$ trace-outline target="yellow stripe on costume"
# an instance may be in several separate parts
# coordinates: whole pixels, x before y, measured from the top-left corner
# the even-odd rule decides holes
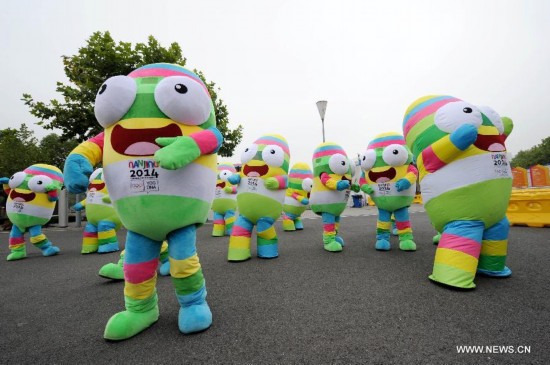
[[[45,234],[41,233],[42,234],[38,234],[40,235],[30,237],[30,242],[33,244],[39,243],[40,242],[46,239],[46,238]]]
[[[124,295],[129,297],[133,299],[145,299],[150,297],[154,293],[156,282],[157,275],[155,274],[153,277],[141,283],[135,284],[130,283],[126,280],[124,290]]]
[[[434,263],[442,264],[454,267],[470,273],[475,274],[478,264],[478,260],[472,256],[461,252],[450,249],[442,248],[437,248]]]
[[[250,241],[250,237],[238,236],[233,236],[230,238],[230,242],[229,246],[230,248],[241,249],[250,249],[250,245],[251,245]]]
[[[388,230],[391,228],[391,222],[387,222],[377,221],[377,229],[381,229]]]
[[[492,256],[507,256],[507,240],[488,240],[482,242],[481,249],[481,255]]]
[[[412,229],[409,227],[410,228],[406,228],[401,230],[398,229],[398,234],[412,233]]]
[[[93,167],[94,166],[100,163],[102,159],[102,150],[98,145],[94,143],[89,141],[85,141],[76,147],[70,154],[78,154],[83,156],[89,160]]]
[[[276,238],[277,237],[275,229],[273,225],[271,226],[267,230],[260,232],[258,232],[258,236],[264,239],[271,240]]]
[[[201,268],[200,264],[199,259],[197,254],[183,260],[177,260],[170,257],[169,259],[170,263],[170,273],[172,277],[177,278],[185,278],[190,276],[197,272]]]

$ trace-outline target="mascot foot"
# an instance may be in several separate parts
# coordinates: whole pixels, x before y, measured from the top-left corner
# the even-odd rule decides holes
[[[60,252],[60,249],[57,247],[52,245],[42,251],[43,256],[51,256],[55,255]]]
[[[340,244],[343,248],[345,245],[345,243],[342,237],[338,236],[335,236],[335,238],[336,242]]]
[[[501,278],[505,278],[511,276],[512,272],[509,268],[505,266],[504,270],[498,271],[493,271],[482,269],[477,268],[477,273],[482,275],[484,276]]]
[[[109,279],[116,280],[124,280],[124,276],[123,267],[118,264],[110,263],[107,264],[100,268],[99,272],[99,276]]]
[[[97,252],[100,253],[107,253],[119,251],[119,248],[118,243],[110,243],[106,244],[100,245]]]
[[[251,258],[250,250],[248,249],[229,249],[228,256],[228,261],[234,262],[238,262],[245,261]]]
[[[342,245],[335,240],[336,241],[329,242],[331,243],[324,244],[324,248],[326,251],[333,252],[340,252],[343,250]]]
[[[460,282],[451,283],[451,282],[441,280],[437,279],[433,274],[429,276],[429,279],[436,283],[437,284],[458,289],[464,289],[466,290],[473,289],[477,286],[472,282],[474,281],[463,280],[464,283]]]
[[[433,236],[432,240],[433,242],[433,244],[438,245],[439,242],[441,238],[441,233],[436,234],[438,235]]]
[[[389,251],[391,248],[390,242],[388,240],[384,240],[382,239],[377,241],[375,245],[375,249],[381,251]]]
[[[213,230],[211,235],[213,236],[211,237],[223,237],[225,233],[222,231]]]
[[[169,261],[165,261],[167,262],[161,263],[159,270],[160,275],[165,276],[169,276],[170,274],[170,265]]]
[[[182,333],[187,334],[203,331],[207,329],[211,326],[212,322],[212,314],[209,307],[206,302],[201,304],[193,305],[186,307],[181,307],[179,312],[178,323],[179,329]]]
[[[110,318],[105,328],[104,337],[107,340],[118,341],[130,338],[136,335],[152,325],[158,320],[159,314],[158,306],[155,306],[154,308],[146,312],[136,312],[124,311],[117,313]]]
[[[13,261],[22,259],[26,258],[26,252],[22,251],[14,251],[7,256],[6,260],[9,261]]]
[[[402,240],[404,241],[400,241],[399,246],[400,250],[405,251],[416,251],[416,245],[414,241],[412,240]]]
[[[81,250],[81,254],[85,254],[96,253],[98,250],[98,246],[85,246],[83,245]]]

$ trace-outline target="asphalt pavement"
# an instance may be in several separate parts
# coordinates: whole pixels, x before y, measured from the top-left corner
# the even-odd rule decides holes
[[[511,227],[508,265],[514,272],[509,279],[476,278],[476,290],[459,292],[429,282],[435,249],[431,241],[434,232],[422,207],[413,205],[411,219],[418,248],[416,252],[400,252],[397,238],[393,236],[391,252],[375,251],[376,210],[371,207],[347,209],[341,222],[341,234],[347,243],[342,253],[330,253],[323,250],[321,220],[306,212],[303,231],[288,233],[277,223],[280,242],[279,258],[270,260],[253,259],[240,263],[226,262],[228,238],[211,238],[211,223],[198,230],[197,246],[207,284],[208,300],[213,313],[213,325],[207,331],[192,335],[181,335],[177,325],[178,307],[170,277],[159,277],[157,286],[161,316],[157,323],[132,339],[120,342],[108,342],[103,339],[104,326],[111,315],[123,309],[123,283],[105,280],[96,274],[103,264],[117,261],[119,253],[80,255],[82,228],[46,228],[45,233],[62,250],[58,256],[45,257],[27,241],[27,259],[7,263],[9,232],[0,232],[0,364],[349,364],[550,364],[550,358],[550,228]],[[464,345],[490,347],[493,353],[473,354],[458,353],[457,346]],[[123,247],[125,231],[118,233]],[[512,350],[517,353],[495,353]]]

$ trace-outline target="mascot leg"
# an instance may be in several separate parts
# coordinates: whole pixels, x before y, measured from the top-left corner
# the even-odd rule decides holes
[[[159,270],[160,275],[165,276],[171,275],[170,274],[170,265],[169,260],[168,243],[164,240],[161,247],[159,262],[160,265]]]
[[[391,219],[391,235],[396,236],[398,236],[398,229],[396,225],[396,223],[395,214],[392,214]]]
[[[225,235],[230,236],[232,231],[232,229],[236,219],[234,210],[227,210],[224,217],[225,223]]]
[[[395,223],[397,230],[399,238],[399,248],[404,251],[416,251],[416,245],[413,238],[412,230],[409,215],[408,207],[403,207],[394,212],[395,219]]]
[[[484,231],[482,239],[482,243],[481,250],[477,272],[484,275],[494,277],[508,277],[513,273],[506,265],[508,236],[509,232],[509,221],[505,216],[501,221]]]
[[[251,236],[254,224],[244,216],[239,215],[232,230],[232,232],[229,240],[228,261],[233,261],[235,262],[248,260],[251,256]]]
[[[379,208],[378,211],[377,232],[375,248],[377,250],[383,251],[387,251],[391,249],[390,240],[391,216],[391,212]]]
[[[224,236],[225,226],[224,215],[218,212],[213,212],[213,225],[212,236],[216,237],[220,237]]]
[[[338,236],[340,225],[340,216],[335,216],[335,232],[336,234],[335,239],[343,248],[345,245],[345,243],[343,239],[339,234]]]
[[[433,281],[454,287],[466,289],[471,289],[475,288],[474,280],[478,263],[478,259],[480,254],[482,237],[484,229],[484,224],[480,221],[454,221],[449,223],[444,227],[439,244],[436,250],[432,275],[429,278]]]
[[[290,213],[285,213],[284,211],[283,216],[283,220],[282,224],[283,226],[283,230],[288,232],[291,231],[295,231],[296,229],[295,223],[294,222],[294,218],[292,214]]]
[[[294,220],[295,229],[298,230],[303,230],[304,228],[301,217],[299,216],[297,216]]]
[[[98,242],[98,230],[96,226],[89,222],[86,225],[83,233],[83,237],[81,253],[84,254],[93,253],[97,252],[99,243]]]
[[[33,226],[29,228],[30,238],[30,242],[42,251],[43,256],[52,256],[57,254],[60,250],[59,248],[53,245],[41,231],[42,227],[40,226]]]
[[[212,315],[209,307],[206,301],[206,294],[205,282],[198,256],[196,252],[196,226],[192,225],[177,230],[169,234],[168,239],[168,246],[170,265],[170,272],[175,289],[177,298],[181,306],[178,319],[179,330],[184,334],[188,334],[205,330],[212,324]]]
[[[108,221],[100,221],[98,224],[98,241],[99,245],[98,249],[98,253],[107,253],[112,252],[119,251],[119,247],[118,240],[116,233],[116,224],[112,222]]]
[[[271,218],[265,217],[259,219],[257,223],[257,256],[261,258],[266,258],[266,259],[278,257],[278,239],[276,231],[274,225],[274,220]]]
[[[117,341],[127,339],[141,332],[157,321],[159,316],[158,300],[156,290],[157,269],[161,242],[155,241],[132,231],[128,231],[124,259],[124,273],[125,281],[124,294],[126,310],[115,314],[109,320],[106,326],[104,334],[104,339]]]
[[[12,227],[9,238],[9,248],[11,253],[6,257],[7,261],[12,261],[22,259],[26,257],[26,251],[24,235],[24,230],[19,229],[16,225],[12,225]]]
[[[125,250],[123,250],[120,255],[120,259],[119,259],[118,263],[109,263],[101,267],[99,271],[99,276],[107,279],[116,280],[124,280],[123,266]]]
[[[336,241],[336,217],[332,214],[324,212],[322,213],[323,229],[323,241],[325,250],[331,252],[338,252],[342,251],[342,245]]]

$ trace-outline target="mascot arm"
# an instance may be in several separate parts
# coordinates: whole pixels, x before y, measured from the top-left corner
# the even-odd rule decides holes
[[[278,175],[276,176],[267,178],[265,182],[265,185],[267,189],[272,190],[277,190],[286,189],[288,184],[288,176],[286,175]]]
[[[309,199],[305,196],[299,194],[295,192],[293,193],[292,193],[291,197],[299,202],[304,205],[306,205],[309,203]]]
[[[501,119],[503,123],[504,127],[504,133],[503,131],[504,140],[508,139],[507,138],[511,133],[513,129],[514,125],[512,119],[511,119],[507,117],[502,117]]]
[[[416,167],[414,165],[410,164],[408,168],[407,173],[404,178],[408,180],[409,181],[411,185],[415,184],[418,178],[418,171]]]
[[[83,200],[77,203],[73,206],[73,209],[76,211],[80,211],[85,209],[86,203],[86,199]]]
[[[337,185],[340,180],[330,177],[330,175],[329,174],[324,172],[324,173],[321,174],[320,179],[322,184],[328,188],[332,190],[337,190]]]
[[[82,143],[73,149],[65,161],[64,170],[64,183],[70,193],[78,194],[86,192],[89,183],[88,179],[93,170],[93,166],[97,165],[101,162],[103,154],[104,134],[100,132],[100,134]]]
[[[113,203],[112,202],[109,195],[105,195],[102,199],[102,203],[103,202],[107,204]]]
[[[202,155],[213,154],[217,152],[221,146],[223,141],[223,137],[217,128],[211,127],[207,129],[187,136],[173,137],[162,137],[155,140],[162,148],[157,151],[154,156],[156,161],[164,168],[171,170],[178,169],[184,167]]]
[[[450,134],[443,137],[422,151],[420,158],[427,172],[434,172],[445,166],[455,160],[460,154],[474,143],[477,138],[477,128],[470,124],[464,124]]]
[[[368,184],[362,184],[360,190],[369,195],[371,195],[374,191],[374,189]]]

